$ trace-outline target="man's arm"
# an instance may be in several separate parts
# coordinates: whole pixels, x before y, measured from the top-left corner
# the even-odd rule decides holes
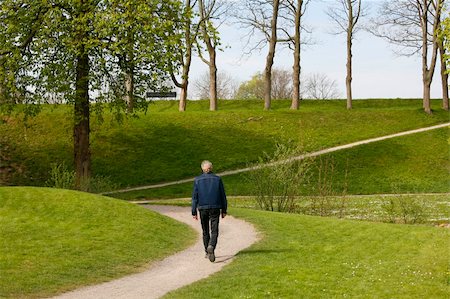
[[[198,200],[198,191],[196,181],[194,181],[194,183],[192,195],[192,215],[195,220],[198,220],[197,212]]]
[[[219,185],[219,189],[221,198],[221,202],[222,208],[221,206],[222,212],[222,218],[224,218],[227,214],[227,200],[225,191],[223,183],[221,179],[220,180]]]

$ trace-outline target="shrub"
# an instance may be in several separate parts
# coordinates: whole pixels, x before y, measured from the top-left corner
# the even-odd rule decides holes
[[[117,187],[111,180],[109,177],[95,176],[82,180],[78,189],[75,185],[75,172],[68,169],[64,162],[60,164],[53,163],[51,167],[50,175],[50,179],[46,181],[46,185],[50,187],[62,189],[76,189],[87,192],[95,193],[99,193],[116,189]]]
[[[62,189],[74,189],[75,183],[75,172],[68,169],[64,162],[60,164],[53,163],[51,166],[50,176],[49,180],[46,181],[46,185],[50,187]]]
[[[289,160],[294,156],[298,156],[301,152],[300,147],[281,144],[277,144],[276,150],[272,156],[267,154],[259,158],[258,163],[254,167],[259,170],[250,172],[247,178],[254,189],[254,194],[256,194],[256,200],[259,207],[264,210],[284,212],[293,212],[295,209],[295,197],[299,192],[304,183],[308,181],[310,168],[312,164],[310,159],[305,159],[298,161]]]

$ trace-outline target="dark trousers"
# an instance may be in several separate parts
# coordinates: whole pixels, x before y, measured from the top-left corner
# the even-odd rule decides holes
[[[219,227],[220,209],[203,209],[199,210],[201,221],[202,228],[203,232],[203,240],[205,251],[210,244],[214,249],[216,248],[219,231]]]

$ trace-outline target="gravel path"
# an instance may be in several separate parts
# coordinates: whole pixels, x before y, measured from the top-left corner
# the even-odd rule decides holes
[[[54,298],[110,299],[115,298],[124,298],[128,299],[141,298],[159,298],[168,292],[202,279],[218,271],[225,265],[231,262],[234,256],[240,251],[257,241],[257,234],[253,226],[244,221],[228,216],[220,220],[220,231],[215,263],[211,263],[205,256],[201,236],[201,228],[200,223],[192,219],[190,208],[169,206],[143,206],[192,226],[198,233],[197,240],[195,244],[187,249],[158,262],[154,263],[144,272],[128,276],[98,285],[90,286],[60,295]]]

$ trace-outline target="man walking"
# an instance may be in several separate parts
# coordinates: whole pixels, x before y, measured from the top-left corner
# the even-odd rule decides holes
[[[199,210],[203,234],[203,241],[206,255],[212,263],[215,261],[215,253],[214,253],[217,243],[219,228],[219,221],[220,215],[223,219],[227,213],[227,201],[223,183],[220,177],[216,175],[212,172],[212,163],[206,160],[201,163],[201,168],[204,173],[194,179],[194,183],[192,197],[192,215],[195,220],[198,220],[197,209]]]

